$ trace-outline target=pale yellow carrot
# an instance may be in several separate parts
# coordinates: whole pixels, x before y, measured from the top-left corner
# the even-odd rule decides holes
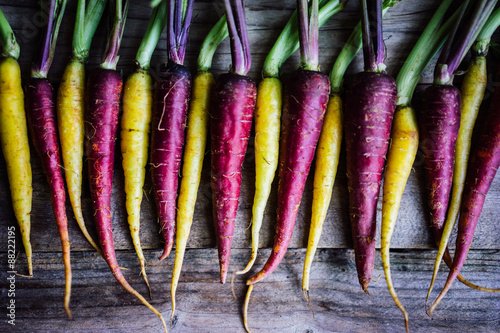
[[[332,192],[338,164],[343,132],[343,116],[342,99],[338,93],[333,93],[330,97],[327,108],[321,133],[316,152],[316,162],[313,186],[313,191],[312,214],[308,242],[303,271],[302,288],[304,293],[309,294],[309,283],[311,266],[320,238],[323,226],[331,199]]]
[[[141,247],[139,231],[140,229],[140,211],[143,194],[143,189],[148,158],[149,134],[152,108],[153,92],[153,80],[146,70],[139,69],[128,78],[125,84],[123,99],[123,113],[121,121],[121,142],[122,164],[124,172],[124,176],[126,199],[126,208],[128,216],[128,220],[132,241],[140,262],[141,272],[149,290],[150,289],[145,268],[146,261]]]
[[[255,192],[252,213],[251,247],[252,247],[250,260],[243,270],[235,272],[235,274],[245,274],[251,269],[256,259],[259,245],[259,234],[262,224],[265,208],[271,191],[271,187],[279,161],[279,140],[280,122],[282,103],[282,84],[278,78],[264,78],[258,86],[255,115],[255,182]]]
[[[87,240],[102,257],[102,252],[87,230],[82,212],[81,197],[82,176],[84,147],[84,112],[85,80],[85,67],[83,63],[76,59],[72,59],[68,64],[63,74],[58,91],[57,100],[57,109],[58,129],[65,174],[66,183],[68,188],[68,193],[72,208],[77,222],[83,234]]]
[[[32,261],[32,249],[30,241],[30,216],[32,205],[32,177],[30,161],[30,150],[28,141],[27,126],[24,104],[24,95],[21,82],[21,73],[17,60],[11,57],[0,60],[0,141],[6,164],[12,199],[14,213],[20,229],[21,237],[27,259],[29,276],[33,276]]]
[[[176,291],[182,267],[186,247],[193,219],[194,211],[204,158],[208,132],[210,97],[215,81],[212,74],[207,71],[200,71],[194,79],[191,98],[188,114],[188,120],[183,160],[182,175],[178,200],[178,209],[176,219],[176,244],[175,257],[171,283],[171,295],[172,307],[171,318],[173,318],[176,304],[175,299]]]
[[[403,313],[405,321],[406,330],[408,331],[408,314],[404,307],[398,298],[392,281],[390,267],[390,242],[395,226],[403,192],[408,178],[418,149],[419,139],[418,127],[414,109],[410,106],[398,106],[394,114],[391,137],[391,143],[388,152],[383,187],[382,221],[381,226],[381,252],[383,268],[389,291],[395,303]]]

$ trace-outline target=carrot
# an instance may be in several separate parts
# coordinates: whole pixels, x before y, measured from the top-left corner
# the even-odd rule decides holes
[[[153,106],[151,148],[151,171],[153,182],[153,189],[155,196],[159,220],[165,241],[164,250],[159,260],[163,260],[169,255],[174,241],[177,191],[178,187],[178,176],[181,164],[182,150],[184,142],[184,131],[191,88],[191,75],[189,69],[183,65],[185,51],[193,7],[193,1],[170,0],[168,7],[168,21],[167,34],[169,58],[167,65],[161,68],[155,87]]]
[[[341,96],[342,90],[343,77],[347,68],[361,48],[362,43],[361,32],[361,24],[359,23],[354,30],[339,55],[330,73],[331,88],[331,92],[319,141],[316,154],[316,167],[314,176],[313,191],[312,214],[307,249],[304,263],[302,285],[302,289],[307,300],[310,304],[309,289],[309,285],[310,273],[313,260],[320,238],[324,222],[330,202],[339,159],[340,148],[343,132],[343,101]],[[383,6],[383,16],[388,9],[398,3],[397,1],[384,1]]]
[[[444,41],[456,15],[449,19],[444,25],[440,26],[444,16],[451,3],[451,0],[444,0],[436,11],[405,62],[396,79],[398,91],[397,100],[397,105],[394,116],[391,134],[391,143],[388,150],[383,189],[382,219],[381,230],[381,253],[384,272],[389,291],[395,303],[404,315],[406,331],[409,332],[408,314],[398,297],[393,284],[390,269],[390,242],[395,226],[403,192],[417,152],[419,143],[419,130],[415,111],[411,104],[413,92],[425,68]]]
[[[255,115],[255,164],[256,174],[254,203],[252,209],[252,247],[250,260],[244,269],[234,273],[237,274],[245,274],[250,270],[256,260],[259,241],[259,234],[266,205],[271,191],[271,187],[278,164],[279,156],[279,137],[282,100],[282,85],[279,79],[280,66],[289,56],[299,48],[299,42],[297,22],[297,13],[295,10],[266,59],[262,73],[264,78],[258,85]],[[322,6],[318,13],[318,22],[319,28],[333,15],[343,9],[345,4],[335,0],[326,2],[321,0],[318,6]]]
[[[42,5],[41,12],[47,14],[47,24],[43,27],[41,47],[37,51],[32,65],[31,76],[26,86],[26,101],[27,117],[33,143],[42,163],[42,167],[50,187],[52,198],[51,198],[53,210],[61,241],[65,271],[65,290],[64,305],[67,316],[71,318],[71,313],[69,307],[72,279],[70,257],[70,246],[66,213],[64,180],[62,174],[56,123],[56,114],[53,88],[47,77],[48,72],[51,66],[60,25],[66,6],[66,0],[53,0],[46,3],[47,8]]]
[[[192,94],[188,112],[188,119],[186,135],[186,141],[183,158],[182,176],[178,199],[178,207],[176,219],[176,244],[175,257],[171,283],[171,294],[172,306],[171,319],[173,320],[176,304],[175,300],[177,287],[179,280],[186,247],[192,223],[197,195],[205,153],[209,123],[209,112],[211,95],[215,81],[213,76],[209,71],[215,50],[222,40],[226,38],[228,34],[225,16],[223,16],[210,31],[203,42],[198,59],[198,72],[193,81]]]
[[[497,171],[500,166],[500,115],[498,111],[500,103],[500,95],[497,87],[494,95],[478,141],[473,151],[467,173],[460,212],[455,253],[452,266],[449,273],[446,283],[444,287],[430,309],[429,314],[432,314],[437,305],[444,297],[462,268],[471,245],[475,229],[479,220],[482,209],[489,189]],[[496,80],[500,80],[500,70],[497,70]]]
[[[300,45],[301,51],[301,66],[289,76],[285,87],[280,148],[278,201],[277,226],[273,250],[263,269],[248,280],[247,285],[254,284],[268,275],[276,268],[286,252],[293,230],[305,183],[316,148],[322,126],[330,89],[329,77],[318,71],[318,2],[313,0],[311,18],[309,19],[307,13],[307,1],[301,1],[298,7]]]
[[[83,234],[87,240],[102,257],[102,252],[87,230],[82,213],[81,198],[84,140],[84,107],[85,85],[85,64],[87,60],[92,39],[105,7],[106,0],[90,0],[87,7],[85,0],[79,0],[77,10],[71,58],[63,74],[57,94],[57,112],[58,132],[60,137],[61,151],[64,166],[69,198],[72,206],[75,218]]]
[[[22,242],[25,250],[28,266],[28,275],[33,277],[32,258],[32,249],[30,241],[30,216],[32,201],[32,179],[29,146],[24,101],[24,94],[22,89],[20,68],[17,60],[19,56],[20,49],[12,29],[2,11],[0,9],[0,40],[2,51],[0,62],[0,143],[6,163],[14,213],[20,230]]]
[[[141,247],[139,231],[140,227],[140,209],[142,200],[148,154],[149,134],[153,100],[153,80],[148,72],[152,54],[159,40],[161,34],[166,24],[166,3],[162,2],[159,6],[154,9],[148,24],[147,29],[137,53],[135,60],[137,67],[134,73],[128,77],[124,87],[123,104],[123,113],[121,121],[121,142],[122,164],[124,172],[124,182],[126,197],[126,205],[129,226],[134,247],[140,262],[141,272],[151,295],[150,289],[145,268],[146,261]]]
[[[347,172],[349,196],[349,213],[351,222],[356,264],[359,282],[363,290],[367,293],[374,266],[376,223],[376,206],[385,159],[387,151],[393,115],[396,105],[396,96],[397,92],[395,80],[384,73],[384,47],[382,37],[382,7],[380,2],[370,3],[363,1],[363,11],[362,30],[365,71],[354,76],[346,92],[345,111],[345,133],[347,160]]]
[[[231,45],[232,63],[232,71],[221,75],[217,78],[213,89],[210,118],[211,147],[211,179],[213,214],[220,268],[220,282],[225,284],[229,262],[239,198],[241,181],[241,168],[245,155],[249,138],[256,97],[256,86],[254,81],[246,75],[251,66],[251,60],[249,44],[245,20],[243,0],[224,0],[225,9]]]
[[[115,70],[118,59],[118,52],[129,3],[127,0],[123,6],[121,0],[110,1],[110,17],[113,21],[106,47],[100,67],[92,71],[88,77],[85,104],[85,130],[90,188],[96,226],[100,243],[105,259],[117,281],[130,293],[136,297],[146,306],[161,319],[165,331],[167,330],[163,316],[134,289],[127,282],[117,262],[114,246],[112,231],[111,201],[114,160],[114,152],[120,105],[120,98],[123,83],[120,73]]]
[[[448,211],[444,225],[441,239],[438,245],[439,248],[434,267],[433,275],[426,299],[428,299],[433,288],[442,257],[451,269],[452,261],[447,246],[451,233],[457,219],[459,209],[464,186],[471,143],[472,132],[486,87],[487,82],[486,57],[488,46],[491,40],[491,36],[500,23],[500,10],[496,10],[487,21],[472,47],[472,52],[473,56],[469,63],[469,67],[461,86],[461,111],[460,128],[458,134],[455,150],[455,160],[451,196]],[[499,292],[500,289],[495,289],[480,287],[463,280],[461,274],[456,277],[468,286],[475,289],[492,292]]]
[[[432,96],[440,92],[439,88],[446,83],[447,90],[454,88],[457,96],[451,102],[456,106],[448,112],[442,105],[444,101],[424,101],[423,124],[427,125],[427,133],[432,133],[432,137],[428,136],[428,141],[435,139],[437,145],[442,144],[437,140],[447,136],[454,135],[450,138],[444,138],[453,141],[453,150],[458,134],[458,128],[452,133],[446,130],[439,120],[437,126],[428,119],[441,115],[456,122],[460,121],[460,116],[452,116],[460,111],[460,93],[457,89],[450,85],[452,81],[454,72],[467,51],[471,43],[477,36],[486,22],[486,19],[491,13],[496,1],[488,1],[484,0],[475,4],[473,12],[465,23],[459,23],[466,29],[462,29],[460,34],[447,42],[447,46],[441,55],[436,66],[435,79],[436,88],[425,94]],[[423,153],[427,171],[427,181],[434,186],[439,186],[443,188],[442,192],[447,191],[445,199],[437,197],[435,202],[428,201],[431,207],[431,214],[435,211],[434,207],[441,205],[447,207],[451,184],[452,174],[452,167],[448,164],[454,162],[454,152],[445,146],[433,146],[429,143]],[[428,314],[431,315],[437,305],[444,296],[459,272],[464,260],[469,247],[459,244],[456,250],[450,274],[444,288],[431,306]],[[436,220],[432,220],[437,239],[441,239],[445,217],[443,212],[438,211],[440,214]],[[463,235],[459,230],[457,241],[465,238],[470,242],[477,219],[471,227],[472,233]],[[439,158],[439,167],[446,176],[441,185],[438,177],[442,177],[432,163]],[[427,297],[431,294],[436,274],[433,275]],[[447,244],[443,242],[440,246],[441,256],[445,251]],[[435,273],[440,262],[440,257],[435,263]],[[436,154],[437,149],[442,150],[441,154]]]
[[[285,85],[283,104],[282,129],[280,147],[277,222],[273,248],[270,256],[262,269],[247,280],[248,289],[243,312],[245,329],[249,331],[247,320],[248,305],[253,285],[272,273],[284,257],[292,235],[305,184],[315,152],[324,118],[330,90],[330,82],[328,76],[319,72],[318,51],[318,0],[313,0],[311,6],[311,14],[309,18],[307,0],[302,0],[297,2],[301,63],[297,71],[292,72]]]

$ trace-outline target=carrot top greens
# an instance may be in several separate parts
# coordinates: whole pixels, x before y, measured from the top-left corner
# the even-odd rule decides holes
[[[438,60],[436,65],[434,77],[434,83],[441,85],[448,85],[452,83],[454,74],[458,67],[461,61],[465,56],[472,43],[481,30],[498,0],[480,0],[474,3],[472,14],[466,20],[466,22],[462,22],[467,6],[463,6],[459,18],[452,29]],[[470,1],[466,0],[464,3],[468,5]]]
[[[303,69],[315,71],[319,71],[318,42],[319,29],[318,20],[318,0],[312,0],[311,11],[310,18],[308,15],[308,0],[298,0],[298,22],[299,32],[300,48],[301,62],[300,67]]]
[[[362,21],[361,25],[362,31],[362,39],[365,71],[381,72],[385,72],[384,55],[385,57],[382,29],[382,2],[379,0],[372,1],[362,0]]]
[[[191,21],[194,0],[170,0],[168,3],[168,21],[167,38],[169,57],[171,60],[178,64],[182,64],[184,60],[188,34]]]
[[[11,57],[17,60],[20,54],[20,49],[19,45],[16,40],[14,33],[11,27],[0,8],[0,42],[1,52],[0,57]]]
[[[202,44],[199,55],[197,65],[198,63],[198,70],[207,70],[211,68],[214,54],[218,46],[229,34],[226,19],[226,15],[223,15],[210,31],[207,35]]]
[[[462,9],[466,7],[464,3],[445,23],[441,25],[443,18],[451,4],[452,0],[444,0],[435,13],[407,58],[396,79],[398,90],[398,96],[397,105],[407,105],[411,103],[412,97],[416,86],[420,80],[422,73],[428,64],[443,44],[451,29],[461,13]]]
[[[120,46],[129,5],[129,0],[125,0],[125,5],[122,5],[122,0],[109,0],[110,8],[110,16],[109,14],[110,28],[105,50],[103,51],[101,67],[105,69],[115,70],[119,59],[118,52]]]
[[[45,17],[47,23],[42,30],[41,43],[37,50],[32,64],[31,75],[34,78],[46,78],[49,70],[51,66],[55,50],[56,42],[60,26],[66,5],[67,0],[52,0],[50,1],[43,1],[42,5],[48,6],[48,8],[42,8],[41,12]]]
[[[245,20],[245,15],[243,3],[243,0],[224,0],[225,7],[230,39],[232,60],[233,65],[232,70],[235,73],[241,75],[246,75],[251,67],[251,57],[248,36]]]
[[[87,5],[86,0],[78,0],[76,18],[72,46],[73,47],[72,56],[76,59],[82,62],[86,61],[88,57],[92,39],[104,11],[107,0],[89,0]]]
[[[292,15],[279,36],[270,52],[266,58],[263,69],[263,77],[278,77],[280,68],[285,61],[297,50],[299,49],[299,36],[297,16],[297,10]],[[320,0],[319,3],[320,8],[318,12],[318,27],[320,27],[326,23],[330,17],[344,8],[346,2],[341,2],[338,0]]]
[[[158,6],[154,8],[151,16],[145,33],[138,50],[135,59],[136,65],[140,68],[145,69],[149,69],[152,56],[153,52],[157,45],[160,38],[162,32],[166,25],[167,21],[167,4],[164,0]]]
[[[500,24],[500,9],[497,9],[489,18],[477,37],[476,40],[472,46],[472,51],[478,55],[482,55],[486,56],[489,46],[491,42],[491,38],[492,34],[496,31]]]
[[[361,26],[361,22],[359,22],[351,34],[345,45],[338,56],[334,64],[329,76],[331,84],[331,92],[336,93],[340,92],[342,85],[345,72],[352,61],[361,48],[362,47]],[[382,16],[390,9],[389,8],[393,7],[403,0],[385,0],[382,5]],[[321,15],[321,9],[320,11],[320,17]]]

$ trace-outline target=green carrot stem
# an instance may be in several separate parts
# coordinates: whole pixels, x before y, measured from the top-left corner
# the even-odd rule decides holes
[[[266,58],[263,69],[263,77],[278,78],[280,69],[282,65],[295,51],[299,49],[299,43],[297,19],[297,10],[292,15]],[[318,12],[318,27],[322,26],[335,14],[342,10],[346,3],[338,0],[320,0],[318,5],[322,7]]]
[[[0,40],[1,52],[0,57],[11,57],[17,60],[20,54],[20,49],[19,45],[16,40],[14,33],[10,25],[0,8]]]
[[[198,70],[205,71],[210,69],[212,65],[213,56],[219,44],[229,35],[226,18],[226,15],[223,15],[210,31],[204,40],[202,44],[197,64]]]
[[[493,13],[491,15],[480,32],[475,41],[472,47],[472,51],[477,55],[481,55],[486,56],[488,51],[489,46],[491,42],[491,38],[492,34],[496,31],[500,24],[500,8]]]
[[[145,70],[149,69],[152,55],[159,41],[161,34],[166,26],[167,20],[167,5],[166,1],[162,1],[158,6],[154,8],[150,18],[148,24],[146,31],[142,40],[135,58],[136,65],[140,68]]]
[[[78,0],[77,11],[72,46],[72,56],[76,59],[82,62],[86,62],[87,61],[92,40],[103,13],[107,0],[89,0],[87,5],[85,0]]]

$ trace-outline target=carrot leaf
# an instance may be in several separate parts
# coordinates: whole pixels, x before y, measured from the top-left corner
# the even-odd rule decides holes
[[[500,24],[500,7],[491,15],[477,37],[472,47],[472,51],[478,55],[482,55],[486,56],[488,49],[491,44],[491,37],[493,33],[497,30]]]
[[[237,74],[242,75],[246,75],[251,67],[251,57],[247,29],[245,19],[243,0],[224,0],[231,47],[232,62],[233,64],[232,71]]]

